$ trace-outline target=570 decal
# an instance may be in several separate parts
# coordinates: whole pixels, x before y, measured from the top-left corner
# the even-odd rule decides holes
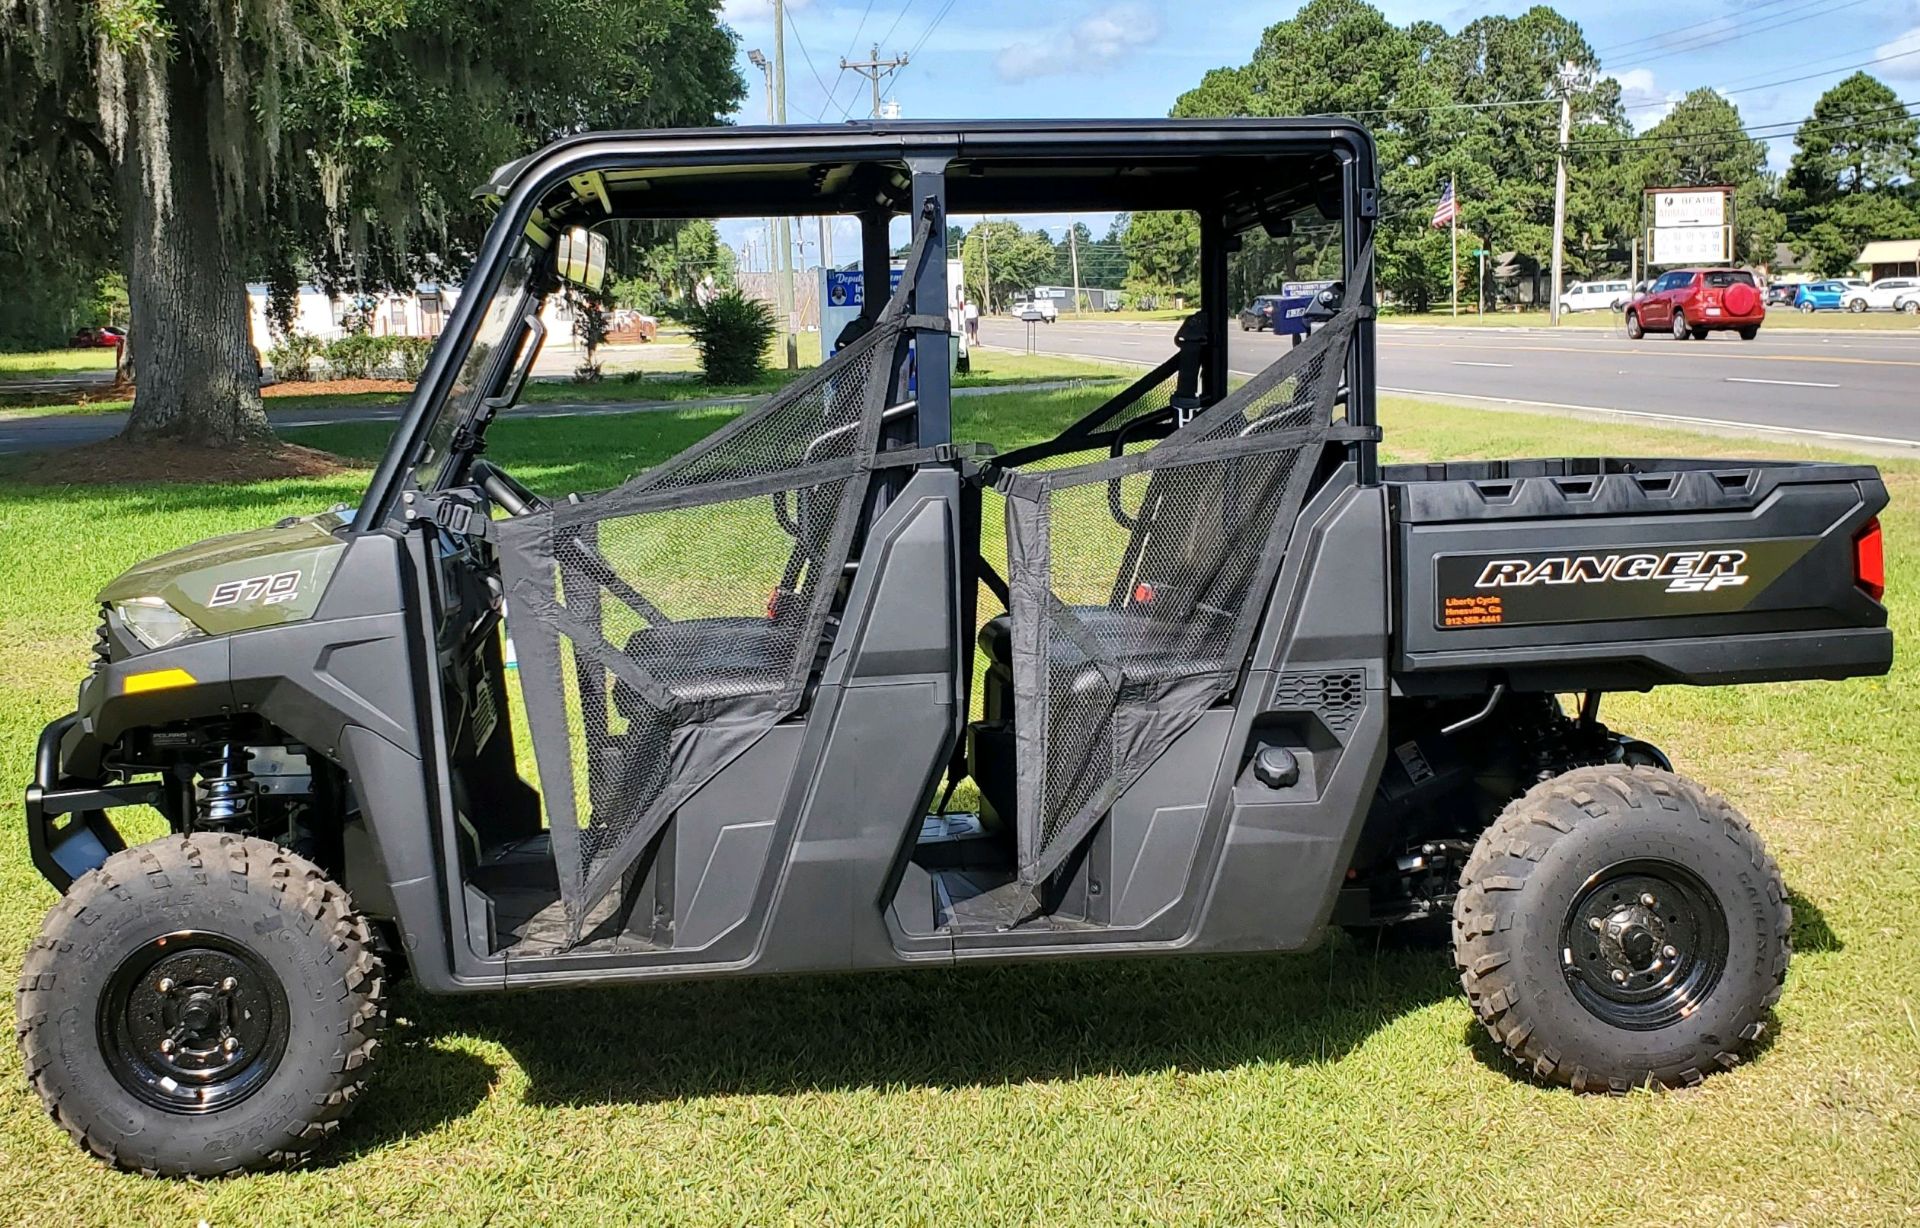
[[[211,608],[234,606],[242,603],[279,604],[292,599],[300,590],[302,573],[296,569],[222,582],[214,588],[207,604]]]
[[[1479,589],[1628,582],[1661,582],[1670,593],[1705,592],[1748,584],[1749,577],[1743,569],[1748,556],[1743,550],[1724,549],[1649,553],[1621,553],[1601,555],[1566,555],[1532,559],[1496,559],[1487,563],[1473,586]]]

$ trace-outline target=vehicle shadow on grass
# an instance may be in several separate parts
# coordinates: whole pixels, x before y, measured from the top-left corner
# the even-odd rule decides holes
[[[1397,1018],[1459,993],[1453,970],[1444,953],[1383,951],[1336,936],[1321,950],[1303,957],[1192,957],[700,983],[517,994],[491,999],[433,1000],[410,994],[399,1012],[417,1020],[417,1034],[401,1039],[369,1107],[403,1098],[417,1102],[353,1123],[345,1141],[356,1154],[470,1110],[487,1092],[471,1056],[447,1046],[448,1039],[469,1034],[502,1043],[529,1079],[528,1099],[541,1104],[649,1103],[704,1095],[771,1094],[903,1086],[945,1089],[1172,1070],[1198,1072],[1268,1064],[1304,1066],[1337,1061]]]

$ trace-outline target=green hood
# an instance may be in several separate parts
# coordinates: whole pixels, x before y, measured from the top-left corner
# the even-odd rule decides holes
[[[113,580],[99,593],[99,602],[110,603],[158,596],[210,635],[311,618],[346,544],[332,532],[348,521],[341,513],[329,512],[282,522],[272,527],[218,536],[145,560]]]

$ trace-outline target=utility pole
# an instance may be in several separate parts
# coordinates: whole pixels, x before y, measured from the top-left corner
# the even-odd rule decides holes
[[[1563,74],[1561,82],[1561,107],[1555,181],[1550,316],[1550,323],[1557,326],[1560,320],[1560,304],[1563,282],[1563,257],[1567,184],[1566,161],[1571,122],[1571,84]]]
[[[777,221],[778,230],[780,305],[783,323],[787,369],[792,370],[798,367],[795,321],[794,271],[792,253],[791,219],[783,215]],[[775,124],[784,125],[787,121],[784,34],[784,0],[773,0],[775,41],[774,64],[774,87],[770,98],[775,111]]]
[[[878,45],[873,44],[868,61],[849,61],[843,57],[839,60],[842,71],[855,71],[869,80],[871,89],[871,118],[878,119],[884,117],[880,86],[883,79],[893,75],[909,63],[909,56],[902,52],[887,60],[880,60]],[[776,9],[780,1],[776,0]]]
[[[991,231],[988,223],[990,219],[983,217],[981,230],[982,248],[983,302],[981,306],[983,314],[991,314],[992,306],[990,264],[989,248]]]
[[[1077,317],[1081,310],[1081,284],[1077,253],[1077,225],[1069,225],[1069,244],[1073,283],[1073,312]]]

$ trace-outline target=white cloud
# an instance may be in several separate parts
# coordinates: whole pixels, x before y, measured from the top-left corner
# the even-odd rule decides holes
[[[1677,90],[1662,90],[1657,87],[1652,69],[1642,67],[1612,75],[1621,87],[1621,100],[1631,124],[1637,129],[1642,130],[1662,120],[1684,96],[1684,92]]]
[[[1902,54],[1902,58],[1875,65],[1866,70],[1880,77],[1911,80],[1920,79],[1920,26],[1916,26],[1877,48],[1873,59]]]
[[[723,0],[719,15],[722,21],[738,30],[744,28],[772,27],[772,0]],[[804,10],[811,6],[812,0],[787,0],[786,7],[790,10]]]
[[[1048,75],[1106,70],[1116,65],[1137,48],[1157,40],[1161,31],[1158,14],[1143,3],[1112,4],[1066,25],[1050,28],[1035,38],[1012,43],[1001,49],[995,67],[1002,80],[1017,81]]]

